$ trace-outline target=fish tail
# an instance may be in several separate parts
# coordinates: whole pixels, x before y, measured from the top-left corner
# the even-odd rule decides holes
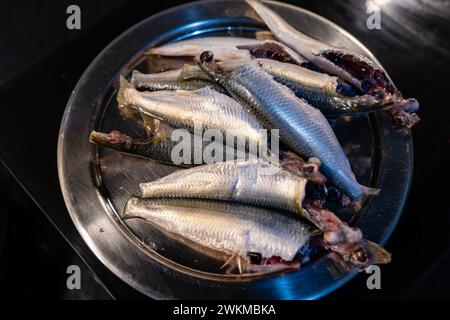
[[[137,215],[134,213],[135,209],[138,205],[139,201],[139,198],[131,196],[129,199],[126,203],[121,217],[122,220],[126,220],[135,218],[139,218],[139,215]]]
[[[135,69],[134,71],[133,69],[132,75],[130,81],[131,85],[135,85],[136,83],[136,78],[142,75],[143,73]]]
[[[134,89],[132,85],[127,81],[123,75],[120,75],[119,86],[117,97],[118,106],[121,107],[126,106],[127,104],[125,97],[125,91],[128,89]]]
[[[89,140],[89,142],[94,143],[94,144],[98,142],[98,141],[102,141],[103,135],[101,132],[98,132],[94,130],[90,133]]]
[[[109,133],[98,132],[93,130],[90,135],[89,137],[89,141],[94,144],[106,146],[110,146],[114,144],[114,142],[119,140],[118,138],[123,136],[120,132],[116,131],[112,131],[112,132],[108,134]]]
[[[191,71],[190,65],[186,64],[185,63],[181,69],[179,80],[183,80],[190,79],[192,77],[191,73],[190,69]]]
[[[391,262],[391,255],[389,252],[379,245],[375,243],[368,240],[364,240],[361,246],[365,251],[370,261],[369,261],[368,265],[387,264]]]
[[[181,81],[194,79],[198,79],[211,80],[211,78],[202,71],[198,66],[189,64],[184,64],[182,68],[179,76],[179,80]]]
[[[381,189],[374,188],[363,186],[361,185],[362,188],[365,195],[368,196],[373,196],[378,194],[381,190]]]

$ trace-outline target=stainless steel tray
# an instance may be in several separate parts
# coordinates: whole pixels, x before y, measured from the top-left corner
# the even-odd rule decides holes
[[[311,299],[321,297],[349,281],[356,274],[350,273],[335,280],[328,268],[327,259],[319,257],[297,271],[260,277],[240,277],[225,275],[219,270],[220,262],[175,241],[159,231],[142,222],[134,221],[125,224],[118,218],[129,194],[138,194],[138,182],[154,180],[171,172],[176,168],[151,161],[131,157],[110,150],[100,149],[87,141],[92,129],[105,131],[117,129],[134,134],[134,125],[118,116],[115,95],[119,73],[127,74],[135,67],[147,72],[143,54],[146,48],[185,38],[209,35],[225,35],[252,36],[257,31],[266,29],[262,23],[249,17],[250,10],[243,1],[220,0],[196,2],[168,10],[144,20],[126,31],[101,52],[84,73],[74,90],[68,103],[61,126],[58,149],[58,169],[63,195],[71,217],[83,238],[99,259],[121,279],[144,294],[156,299],[183,298]],[[360,182],[382,189],[380,194],[366,202],[361,213],[350,222],[360,227],[369,239],[385,244],[400,216],[409,188],[412,172],[412,143],[410,131],[394,131],[389,116],[381,113],[376,115],[339,118],[333,126]],[[266,2],[294,26],[307,34],[334,45],[346,47],[364,54],[376,61],[375,57],[358,41],[335,24],[311,12],[289,5],[276,2]]]

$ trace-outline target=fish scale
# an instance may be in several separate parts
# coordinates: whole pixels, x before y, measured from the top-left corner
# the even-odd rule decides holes
[[[237,102],[231,98],[208,87],[192,91],[168,91],[140,92],[135,89],[121,76],[121,84],[118,95],[118,100],[119,106],[130,106],[136,108],[142,113],[162,119],[167,124],[176,128],[183,128],[193,132],[195,122],[199,122],[207,129],[217,129],[225,134],[229,133],[237,136],[241,139],[254,143],[254,145],[264,145],[267,143],[266,138],[262,131],[263,127],[256,119],[253,115],[248,112]]]
[[[298,251],[308,243],[310,235],[307,225],[287,213],[282,213],[268,209],[233,203],[188,199],[149,199],[131,198],[125,207],[124,218],[141,218],[165,230],[182,236],[203,246],[230,254],[237,254],[244,257],[250,252],[260,253],[263,258],[269,258],[273,256],[278,256],[287,261],[293,260]]]
[[[404,99],[401,93],[393,84],[383,69],[376,63],[364,56],[355,52],[331,46],[312,38],[296,29],[285,21],[282,17],[260,1],[250,0],[245,1],[257,14],[272,32],[274,37],[297,52],[299,54],[321,69],[329,74],[337,76],[356,87],[360,92],[365,94],[361,102],[370,104],[375,100],[379,100],[382,105],[391,105],[388,109],[397,125],[410,128],[421,119],[416,114],[419,107],[418,101],[414,98]]]

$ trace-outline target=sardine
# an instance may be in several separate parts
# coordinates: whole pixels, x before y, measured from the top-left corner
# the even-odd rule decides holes
[[[162,46],[149,49],[146,53],[148,55],[155,55],[177,57],[198,57],[203,51],[208,50],[215,51],[217,60],[247,59],[251,59],[252,57],[276,59],[285,62],[300,64],[306,61],[302,56],[282,43],[272,40],[260,40],[251,38],[231,37],[206,37],[204,38],[195,38],[167,44]]]
[[[276,81],[285,85],[289,88],[300,98],[304,99],[313,106],[319,109],[325,114],[331,115],[336,114],[344,114],[361,113],[382,110],[394,104],[397,100],[392,97],[385,97],[380,100],[374,96],[369,94],[361,95],[356,95],[352,87],[348,84],[337,77],[330,76],[326,74],[313,71],[300,66],[292,65],[269,59],[256,59],[264,71],[270,74]]]
[[[365,241],[360,230],[350,227],[331,212],[320,208],[309,200],[303,207],[307,180],[260,159],[247,161],[230,161],[218,163],[177,171],[167,176],[148,183],[143,183],[139,185],[142,197],[147,198],[182,198],[220,200],[265,207],[292,212],[297,214],[308,220],[324,232],[323,238],[325,246],[338,253],[348,261],[352,260],[353,252],[363,250]],[[367,252],[367,256],[376,256]]]
[[[328,45],[312,38],[295,29],[277,14],[261,2],[252,0],[246,0],[247,4],[257,13],[277,39],[303,56],[308,60],[323,70],[330,74],[337,76],[358,88],[362,93],[374,95],[379,99],[397,100],[393,108],[389,109],[395,121],[403,126],[410,127],[414,125],[419,119],[415,113],[419,107],[417,100],[413,99],[404,99],[400,93],[386,75],[385,71],[368,58],[357,53]]]
[[[92,131],[89,138],[90,142],[99,145],[113,149],[124,153],[151,159],[168,163],[172,163],[171,153],[172,149],[176,143],[168,139],[160,140],[153,137],[142,139],[135,139],[128,136],[127,135],[116,130],[114,130],[109,133],[101,133],[103,132]]]
[[[140,92],[135,89],[121,76],[120,83],[120,87],[117,96],[119,107],[128,106],[136,108],[139,112],[162,120],[167,124],[175,128],[181,128],[189,130],[191,133],[195,133],[196,123],[201,124],[204,129],[218,129],[224,136],[234,136],[255,146],[267,146],[267,137],[261,124],[235,100],[208,87],[192,91],[168,91]]]
[[[101,146],[110,148],[129,155],[136,156],[172,165],[184,167],[190,167],[203,164],[210,163],[209,160],[214,161],[215,159],[240,159],[244,160],[248,159],[249,155],[244,153],[238,153],[236,149],[214,141],[206,141],[193,135],[188,136],[189,141],[187,150],[180,147],[180,141],[172,140],[170,135],[166,136],[156,133],[147,138],[133,138],[116,130],[106,133],[92,131],[89,138],[90,142]],[[297,174],[309,177],[311,180],[324,183],[325,181],[318,170],[318,166],[313,163],[305,163],[303,160],[295,158],[290,161],[286,158],[286,166]],[[195,139],[198,139],[198,145],[195,144]],[[196,157],[197,154],[203,155],[200,157]],[[216,152],[220,153],[216,158]]]
[[[379,100],[374,96],[369,94],[361,95],[356,95],[355,91],[352,86],[336,77],[321,73],[299,66],[281,62],[275,60],[258,58],[253,60],[258,62],[262,69],[268,73],[278,82],[288,87],[295,93],[297,97],[305,99],[308,103],[317,108],[327,115],[352,114],[369,112],[383,110],[391,106],[397,101],[396,99],[386,98]],[[185,80],[201,79],[206,80],[211,79],[198,66],[186,64],[181,70],[176,71],[177,75],[181,78]],[[224,71],[229,72],[244,64],[248,63],[248,60],[231,60],[218,62],[218,66]]]
[[[225,160],[248,160],[256,155],[251,155],[246,151],[231,147],[225,143],[217,141],[206,140],[202,137],[191,134],[187,136],[183,136],[182,139],[188,139],[189,147],[187,151],[179,147],[180,139],[172,136],[175,129],[157,119],[147,115],[141,114],[134,109],[130,110],[125,107],[122,115],[126,118],[134,120],[136,123],[145,128],[147,133],[144,137],[134,138],[128,136],[116,130],[106,133],[92,131],[90,135],[90,142],[99,145],[113,149],[123,153],[158,161],[177,166],[188,167],[204,164],[218,162]],[[321,164],[319,159],[315,158],[311,158],[306,161],[294,153],[284,150],[279,150],[279,159],[278,164],[287,171],[304,178],[318,185],[322,185],[326,183],[326,179],[319,169]],[[203,155],[201,158],[196,156],[199,152]],[[174,162],[174,154],[178,157]],[[219,155],[222,151],[222,157],[215,155]],[[189,155],[184,155],[185,151]],[[183,162],[178,162],[180,158]]]
[[[158,73],[144,74],[134,69],[130,82],[136,89],[143,89],[151,91],[164,90],[197,90],[209,86],[213,88],[214,90],[223,93],[227,92],[220,86],[213,82],[209,81],[206,79],[195,79],[183,80],[180,76],[181,70],[171,70]]]
[[[299,268],[299,263],[294,261],[299,253],[307,247],[310,236],[309,226],[291,214],[278,212],[273,210],[233,203],[211,201],[176,199],[142,199],[133,197],[128,200],[124,212],[123,219],[140,218],[171,234],[181,236],[204,247],[225,253],[230,257],[238,259],[237,265],[246,271],[250,268],[254,271],[274,271],[273,267],[289,268]],[[250,255],[259,255],[258,264],[251,264]],[[277,265],[268,265],[273,261],[277,261]]]
[[[175,172],[167,176],[151,182],[140,184],[141,193],[144,198],[161,197],[176,197],[203,198],[219,200],[236,201],[247,204],[270,207],[295,212],[301,207],[305,194],[305,187],[307,180],[283,170],[279,167],[262,160],[257,159],[248,161],[229,161],[201,166]]]
[[[305,157],[315,157],[320,159],[322,164],[321,171],[327,178],[354,200],[358,200],[369,194],[375,194],[377,190],[362,186],[356,180],[349,163],[330,125],[321,112],[304,101],[296,97],[291,90],[277,82],[259,66],[257,62],[253,61],[239,67],[230,73],[223,72],[214,60],[212,52],[204,52],[201,56],[200,67],[228,91],[235,99],[246,105],[267,128],[275,128],[279,129],[281,141],[285,143],[291,151]]]
[[[198,164],[195,156],[196,152],[194,143],[190,144],[191,148],[188,152],[188,157],[183,154],[184,150],[176,149],[179,142],[171,140],[170,136],[166,137],[156,134],[146,138],[133,138],[116,130],[107,133],[92,131],[89,138],[90,142],[105,147],[110,148],[129,155],[145,158],[151,160],[155,160],[167,164],[183,167],[190,167],[203,164],[207,164],[206,159],[215,159],[215,152],[222,152],[222,159],[245,160],[250,159],[248,154],[237,153],[237,150],[218,143],[213,141],[201,141],[201,151],[207,150],[212,153],[211,157],[207,158],[203,156]],[[313,158],[306,161],[294,154],[289,152],[284,151],[280,153],[280,164],[284,169],[319,185],[323,185],[327,180],[319,171],[320,161]],[[179,158],[184,160],[181,162],[174,162],[173,152],[178,152]],[[190,135],[191,143],[196,137]]]

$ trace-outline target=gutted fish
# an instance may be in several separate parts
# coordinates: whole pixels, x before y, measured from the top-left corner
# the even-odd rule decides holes
[[[141,113],[160,119],[170,126],[189,130],[191,133],[195,133],[198,124],[203,130],[212,129],[219,130],[223,137],[238,137],[240,141],[248,142],[248,145],[267,147],[267,135],[261,124],[235,100],[208,87],[192,91],[170,91],[140,92],[135,89],[121,76],[119,91],[117,97],[118,103],[120,107],[127,106],[133,107]]]
[[[222,93],[226,93],[226,91],[220,86],[206,79],[194,79],[184,80],[180,78],[181,70],[171,70],[158,73],[144,74],[134,69],[130,82],[136,89],[143,89],[151,91],[162,90],[197,90],[209,86],[215,90]]]
[[[127,203],[123,215],[123,219],[140,218],[169,233],[183,237],[206,248],[227,254],[231,258],[226,262],[230,265],[229,272],[235,264],[243,272],[253,271],[268,272],[288,268],[298,268],[300,265],[296,258],[307,247],[310,236],[309,226],[304,223],[291,214],[278,212],[269,209],[249,206],[233,203],[211,201],[176,199],[152,199],[130,198]],[[250,257],[259,256],[256,264],[252,263]]]
[[[171,153],[173,147],[176,143],[171,141],[170,139],[159,140],[154,137],[151,137],[143,139],[134,139],[116,130],[114,130],[109,133],[105,133],[94,131],[92,131],[89,138],[90,142],[99,145],[106,147],[128,154],[153,159],[159,161],[170,163],[172,162]]]
[[[316,72],[306,68],[269,59],[258,58],[253,61],[257,61],[263,70],[270,74],[276,81],[288,87],[295,93],[297,97],[305,99],[308,103],[317,108],[327,115],[332,115],[362,113],[383,110],[393,105],[397,101],[392,96],[379,100],[374,96],[369,94],[361,95],[357,95],[353,87],[337,77],[327,75],[327,74]],[[175,74],[186,81],[188,80],[199,79],[207,80],[211,78],[201,70],[198,66],[186,64],[182,70],[177,70]],[[218,62],[218,66],[224,71],[230,72],[242,65],[248,63],[248,60],[231,60]]]
[[[150,132],[151,136],[146,138],[133,138],[116,130],[107,133],[92,131],[89,138],[90,142],[98,145],[116,150],[123,153],[148,159],[159,161],[167,164],[184,167],[190,167],[205,164],[219,162],[229,159],[249,160],[249,153],[242,153],[237,150],[219,142],[202,140],[202,137],[198,137],[191,134],[173,140],[170,132],[161,133],[156,131]],[[312,158],[309,163],[304,161],[295,155],[286,152],[281,163],[288,170],[298,175],[303,176],[316,183],[323,184],[326,180],[319,170],[320,163],[318,164]],[[182,143],[185,139],[189,140],[183,146]],[[173,131],[173,127],[169,130]]]
[[[300,64],[306,61],[302,56],[282,43],[272,40],[260,40],[251,38],[233,37],[206,37],[204,38],[195,38],[167,44],[163,46],[152,48],[147,51],[147,55],[155,55],[177,57],[198,57],[203,51],[208,50],[215,51],[217,60],[250,59],[253,57],[264,58],[269,58],[291,63]]]
[[[123,153],[182,167],[189,167],[203,164],[214,163],[216,153],[221,154],[221,159],[240,160],[249,160],[249,154],[238,153],[236,149],[227,146],[213,141],[207,141],[201,140],[199,149],[203,157],[195,157],[198,153],[195,141],[196,137],[190,134],[190,149],[186,150],[178,147],[180,141],[173,141],[170,136],[166,136],[156,133],[147,138],[133,138],[116,130],[106,133],[92,131],[89,138],[90,142],[98,145],[116,150]],[[326,178],[319,172],[320,162],[318,159],[311,158],[307,162],[291,152],[282,151],[280,154],[280,164],[284,169],[319,185],[325,184]],[[209,156],[204,156],[205,151]],[[212,159],[212,163],[207,161]]]
[[[417,100],[413,99],[404,99],[401,94],[395,87],[382,69],[375,63],[369,59],[357,53],[328,45],[312,38],[302,33],[291,26],[276,13],[261,2],[253,0],[246,0],[249,6],[255,11],[268,27],[275,37],[275,38],[296,51],[316,66],[330,74],[335,75],[353,85],[365,94],[370,94],[381,100],[387,99],[396,101],[395,105],[389,109],[395,121],[402,126],[410,127],[414,125],[419,119],[415,113],[419,106]]]
[[[331,212],[323,209],[315,203],[305,198],[305,188],[307,180],[262,160],[240,161],[238,160],[212,164],[178,171],[151,182],[140,184],[141,195],[145,198],[181,198],[221,200],[271,208],[293,212],[302,216],[311,222],[324,232],[323,238],[325,246],[338,253],[347,261],[351,261],[355,250],[364,250],[365,241],[360,230],[350,227]],[[367,256],[371,257],[376,255],[367,252]],[[306,206],[302,205],[306,200]]]
[[[265,126],[266,128],[279,129],[280,139],[288,146],[290,150],[304,157],[315,157],[321,160],[321,171],[327,178],[354,200],[358,200],[369,194],[377,193],[375,190],[362,186],[357,182],[346,157],[334,133],[327,120],[319,110],[311,106],[303,100],[296,97],[292,91],[277,82],[254,61],[245,64],[230,72],[223,71],[218,64],[214,61],[212,52],[204,52],[201,56],[200,67],[212,78],[225,88],[237,100],[248,107]]]
[[[155,181],[140,184],[141,195],[146,198],[159,197],[177,197],[202,198],[233,201],[254,205],[265,206],[295,212],[302,207],[305,187],[307,180],[301,177],[292,174],[272,164],[257,159],[249,161],[229,161],[201,166],[175,172]]]
[[[361,113],[381,110],[393,105],[397,101],[391,96],[378,99],[374,96],[369,94],[361,95],[356,95],[353,88],[348,84],[338,78],[322,73],[316,72],[300,66],[292,65],[269,59],[257,59],[263,70],[273,76],[274,80],[287,86],[300,98],[304,99],[313,106],[320,109],[324,114],[342,114]]]

